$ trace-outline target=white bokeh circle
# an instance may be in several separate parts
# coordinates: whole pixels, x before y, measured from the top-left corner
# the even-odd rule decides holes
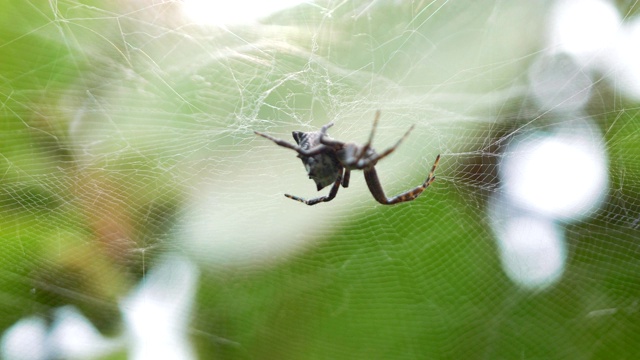
[[[507,198],[516,206],[553,219],[567,221],[582,219],[598,207],[604,196],[608,184],[606,159],[604,151],[599,144],[585,137],[563,133],[559,134],[530,136],[511,147],[500,169],[501,177]]]

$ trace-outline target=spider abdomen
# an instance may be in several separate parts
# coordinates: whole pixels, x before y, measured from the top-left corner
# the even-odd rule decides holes
[[[318,191],[329,185],[333,184],[339,175],[342,168],[337,158],[333,152],[326,152],[315,155],[307,156],[300,154],[298,156],[302,161],[310,179],[314,180],[317,186]],[[306,132],[294,131],[292,134],[296,142],[302,149],[306,150],[321,145],[319,140],[320,136],[317,132]]]
[[[341,167],[337,159],[329,154],[320,154],[318,155],[308,157],[304,156],[299,156],[303,163],[310,179],[314,180],[317,186],[318,191],[329,185],[334,183],[340,172]]]

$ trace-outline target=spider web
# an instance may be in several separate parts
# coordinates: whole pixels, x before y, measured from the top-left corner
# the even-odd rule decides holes
[[[31,360],[53,355],[43,343],[56,323],[78,316],[94,333],[83,352],[67,332],[53,356],[87,358],[103,356],[147,358],[131,324],[155,325],[158,318],[138,318],[149,306],[138,307],[135,294],[171,305],[176,318],[167,321],[171,342],[152,334],[150,344],[170,346],[174,358],[346,359],[361,358],[631,358],[639,352],[640,240],[640,126],[633,78],[607,55],[638,67],[633,47],[622,44],[617,54],[593,45],[611,42],[616,32],[588,23],[587,46],[568,48],[550,34],[565,24],[557,10],[568,3],[486,1],[321,1],[289,7],[257,20],[235,19],[233,23],[203,24],[190,17],[184,2],[133,1],[105,4],[90,1],[2,2],[0,81],[1,132],[0,151],[0,326],[5,354],[26,318],[42,337],[30,335],[26,345]],[[376,167],[388,197],[424,182],[437,153],[442,155],[435,182],[414,202],[386,207],[374,201],[359,170],[333,201],[309,207],[283,197],[284,192],[310,199],[328,192],[318,193],[293,152],[252,134],[255,129],[292,142],[291,130],[313,131],[332,120],[331,136],[342,141],[366,142],[376,109],[382,114],[373,145],[379,151],[393,145],[413,123],[417,126],[406,141]],[[637,4],[619,2],[590,17],[613,17],[617,24],[634,24]],[[562,202],[576,189],[595,194]]]

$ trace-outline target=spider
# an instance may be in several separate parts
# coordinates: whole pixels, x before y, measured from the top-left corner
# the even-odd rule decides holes
[[[309,132],[293,131],[292,135],[297,145],[285,141],[260,132],[254,131],[258,135],[268,139],[280,146],[294,150],[298,153],[297,157],[301,159],[308,173],[309,178],[315,181],[318,191],[333,183],[328,195],[307,200],[297,196],[285,194],[288,198],[310,205],[331,201],[336,196],[340,185],[346,189],[349,184],[351,170],[363,170],[365,179],[368,187],[375,200],[384,205],[391,205],[416,199],[435,179],[434,173],[439,162],[441,155],[437,156],[429,174],[424,183],[412,189],[390,198],[386,197],[377,174],[375,167],[378,161],[391,154],[408,136],[415,126],[413,126],[398,140],[394,146],[379,154],[373,149],[371,145],[380,115],[379,109],[375,115],[372,129],[368,141],[362,146],[352,143],[346,143],[330,138],[327,134],[327,130],[335,124],[331,123],[324,125],[318,132]]]

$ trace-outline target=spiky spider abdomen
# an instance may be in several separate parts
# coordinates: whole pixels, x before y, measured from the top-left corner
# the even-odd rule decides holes
[[[315,155],[307,156],[299,153],[297,157],[300,158],[304,165],[310,179],[314,180],[318,191],[333,183],[340,173],[341,167],[335,153],[320,153]],[[306,132],[294,131],[292,134],[294,139],[300,148],[306,150],[320,145],[318,132]]]

